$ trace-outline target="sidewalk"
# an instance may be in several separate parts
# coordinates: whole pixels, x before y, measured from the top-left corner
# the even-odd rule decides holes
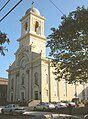
[[[44,111],[47,112],[47,111],[50,112],[63,114],[67,114],[78,115],[84,115],[88,114],[88,107],[75,107],[77,108],[74,107],[72,108],[64,108],[56,110],[57,109],[49,110]],[[29,108],[28,106],[27,111],[33,111],[33,108]],[[41,111],[40,110],[40,112],[41,112]]]
[[[56,113],[57,113],[57,112],[62,114],[66,114],[79,115],[84,115],[88,114],[88,107],[75,107],[77,108],[73,108],[70,110],[69,108],[65,108],[56,110],[51,110]]]

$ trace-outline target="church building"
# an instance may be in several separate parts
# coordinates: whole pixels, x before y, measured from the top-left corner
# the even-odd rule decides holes
[[[54,68],[52,65],[51,60],[53,59],[47,58],[46,57],[46,40],[47,40],[44,34],[44,21],[45,19],[43,15],[42,17],[38,9],[36,9],[32,4],[32,7],[26,11],[25,15],[21,18],[20,23],[21,21],[21,35],[19,39],[17,40],[19,43],[19,47],[15,53],[15,60],[11,66],[9,66],[8,73],[8,96],[7,98],[8,102],[17,102],[19,99],[21,102],[25,101],[27,102],[31,100],[39,100],[42,102],[56,101],[63,100],[70,100],[74,97],[77,96],[83,99],[88,96],[87,91],[88,90],[83,90],[87,88],[87,84],[85,85],[71,84],[67,84],[65,80],[60,81],[55,80],[55,75],[53,74]]]

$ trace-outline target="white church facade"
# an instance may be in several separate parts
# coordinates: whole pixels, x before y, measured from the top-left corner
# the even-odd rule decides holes
[[[59,82],[55,80],[55,77],[53,73],[54,69],[55,68],[51,66],[51,59],[47,58],[46,57],[46,38],[44,34],[44,20],[45,20],[44,16],[41,16],[39,11],[35,8],[32,5],[32,8],[28,9],[25,14],[21,19],[20,21],[21,23],[21,35],[19,39],[17,40],[19,43],[19,47],[16,52],[15,55],[15,60],[11,66],[9,66],[8,73],[8,96],[7,98],[8,102],[17,102],[18,100],[18,98],[21,102],[25,101],[27,102],[31,100],[39,100],[43,102],[55,101],[64,100],[70,100],[74,97],[77,96],[82,99],[87,98],[88,94],[87,84],[81,85],[83,84],[77,85],[79,84],[68,84],[63,80]]]

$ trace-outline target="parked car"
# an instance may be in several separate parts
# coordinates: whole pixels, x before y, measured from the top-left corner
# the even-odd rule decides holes
[[[88,114],[86,115],[84,115],[84,119],[88,119]]]
[[[3,107],[4,109],[4,106],[0,106],[0,114],[2,109]]]
[[[76,105],[76,103],[71,101],[68,101],[68,106],[71,105],[69,106],[75,107]]]
[[[68,100],[64,101],[60,101],[66,104],[64,105],[67,105],[67,107],[70,106],[75,107],[76,105],[76,103],[71,101],[66,101]]]
[[[67,107],[67,104],[66,104],[62,102],[57,102],[53,105],[55,105],[55,109],[57,109]]]
[[[48,106],[48,109],[54,109],[55,107],[55,105],[49,102],[45,104],[49,105]]]
[[[68,102],[69,101],[65,100],[60,101],[65,104],[67,106],[68,106]]]
[[[54,104],[43,102],[38,104],[34,107],[35,110],[39,109],[37,110],[41,110],[54,109],[55,108]]]
[[[72,102],[75,102],[76,105],[79,105],[80,101],[81,100],[77,97],[73,98],[72,97]]]
[[[26,111],[24,107],[20,107],[16,104],[9,104],[5,106],[1,109],[1,113],[2,113],[5,114],[3,113],[14,114],[21,114],[25,112]]]

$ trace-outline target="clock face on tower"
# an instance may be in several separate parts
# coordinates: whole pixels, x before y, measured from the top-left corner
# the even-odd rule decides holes
[[[26,60],[24,58],[21,62],[21,67],[24,68],[26,67]]]

